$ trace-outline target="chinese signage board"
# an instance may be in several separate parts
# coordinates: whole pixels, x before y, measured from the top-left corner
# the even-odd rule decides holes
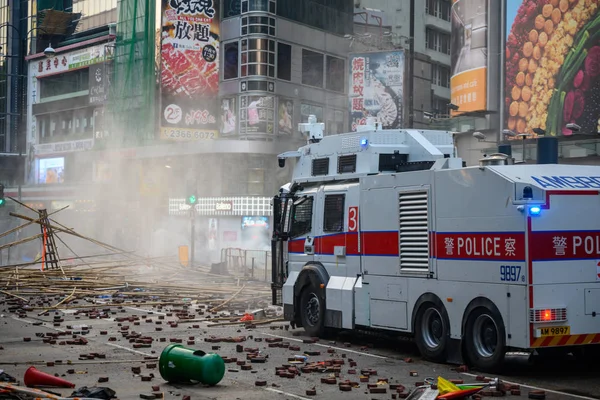
[[[274,128],[275,100],[274,96],[240,96],[240,134],[244,135],[259,134],[274,134]]]
[[[89,84],[88,88],[89,92],[89,103],[92,105],[104,104],[107,100],[108,96],[108,86],[109,74],[107,74],[106,63],[100,63],[89,67]]]
[[[485,110],[487,106],[487,47],[488,23],[487,0],[454,0],[452,6],[451,18],[452,28],[451,51],[451,66],[452,70],[451,81],[451,103],[460,108],[452,111],[453,115],[468,112]]]
[[[535,137],[534,129],[543,129],[548,136],[568,136],[574,133],[565,126],[571,122],[579,125],[582,132],[591,133],[600,131],[600,101],[598,97],[600,90],[600,2],[594,1],[506,0],[506,25],[505,104],[504,127],[518,134],[525,133]]]
[[[84,139],[86,140],[81,140],[65,142],[61,142],[42,144],[35,145],[35,155],[41,155],[76,152],[91,150],[94,146],[94,139]]]
[[[392,52],[377,52],[351,55],[349,65],[349,88],[351,123],[352,131],[356,131],[357,126],[365,123],[367,117],[376,117],[385,129],[397,129],[403,126],[403,92],[405,63],[404,52],[400,51]]]
[[[161,73],[161,138],[168,140],[204,140],[217,138],[219,133],[219,108],[217,102],[219,79],[219,0],[162,0]]]
[[[110,45],[102,44],[93,46],[67,53],[58,53],[55,57],[36,61],[37,67],[35,75],[38,78],[58,73],[62,73],[104,62],[112,58],[112,54]]]

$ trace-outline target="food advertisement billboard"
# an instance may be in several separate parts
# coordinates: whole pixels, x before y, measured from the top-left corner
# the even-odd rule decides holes
[[[574,133],[565,126],[570,123],[578,124],[586,134],[599,131],[600,99],[600,24],[599,2],[594,0],[507,0],[506,20],[505,109],[505,127],[518,134],[525,133],[535,137],[534,129],[541,129],[549,136],[569,136]]]
[[[162,0],[161,59],[161,138],[169,140],[204,140],[217,138],[219,131],[219,106],[217,101],[219,81],[219,0]]]
[[[349,95],[352,131],[356,131],[357,126],[365,123],[367,117],[376,117],[385,129],[397,129],[403,127],[403,92],[405,61],[404,52],[400,51],[393,52],[377,52],[351,55],[349,65]]]
[[[452,36],[451,43],[451,103],[460,108],[452,111],[453,115],[468,112],[485,110],[487,106],[487,53],[488,49],[487,38],[488,33],[487,12],[487,0],[453,0],[451,11]]]

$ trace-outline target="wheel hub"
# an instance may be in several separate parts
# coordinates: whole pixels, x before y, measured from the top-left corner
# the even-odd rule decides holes
[[[480,357],[488,358],[493,356],[496,350],[498,341],[498,329],[495,322],[492,317],[486,314],[484,314],[477,317],[473,326],[473,334],[475,350]]]
[[[438,310],[432,307],[426,310],[423,315],[421,329],[424,342],[429,348],[434,349],[440,346],[444,335],[444,327],[442,317]]]

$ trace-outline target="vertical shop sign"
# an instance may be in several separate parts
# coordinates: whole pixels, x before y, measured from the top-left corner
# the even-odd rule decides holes
[[[162,0],[161,69],[161,138],[169,140],[199,140],[214,139],[218,137],[219,129],[218,106],[217,101],[219,78],[219,40],[220,34],[219,19],[219,0]]]

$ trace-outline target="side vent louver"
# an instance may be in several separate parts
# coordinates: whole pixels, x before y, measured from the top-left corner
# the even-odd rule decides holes
[[[356,162],[357,158],[356,154],[351,155],[339,156],[338,161],[338,173],[355,173],[356,171]]]
[[[312,162],[312,176],[319,176],[328,175],[329,171],[329,158],[322,158],[318,159],[313,159]]]
[[[429,269],[429,238],[428,215],[428,191],[419,191],[417,192],[405,192],[399,194],[399,243],[400,265],[400,269],[417,270],[423,271]]]

